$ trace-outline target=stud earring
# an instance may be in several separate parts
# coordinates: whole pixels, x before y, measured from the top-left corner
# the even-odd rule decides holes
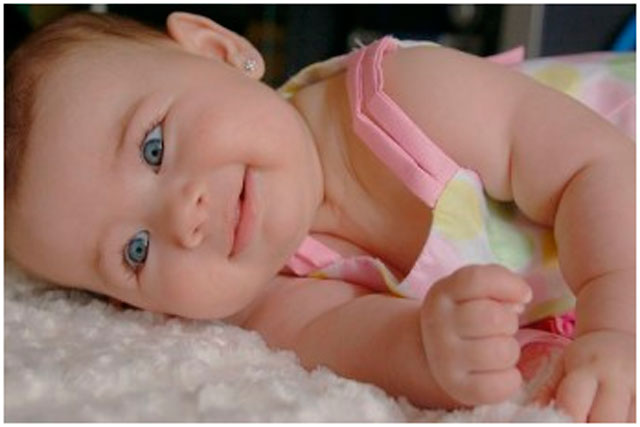
[[[246,58],[243,64],[243,68],[244,72],[248,74],[251,73],[256,70],[257,66],[257,62],[255,59],[251,58]]]

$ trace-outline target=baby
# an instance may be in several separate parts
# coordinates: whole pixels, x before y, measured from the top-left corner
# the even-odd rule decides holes
[[[345,376],[373,383],[420,406],[444,408],[499,402],[515,396],[538,356],[560,347],[562,358],[547,383],[548,397],[578,421],[632,421],[635,417],[635,145],[623,133],[574,100],[498,63],[431,44],[408,45],[389,37],[306,70],[278,93],[259,81],[265,69],[261,56],[247,40],[204,17],[180,12],[169,15],[166,35],[125,19],[107,15],[74,14],[35,33],[12,57],[5,68],[5,242],[7,255],[29,274],[63,285],[90,290],[147,310],[198,319],[221,319],[260,332],[271,346],[294,350],[306,368],[324,365]],[[571,332],[574,297],[576,326]]]

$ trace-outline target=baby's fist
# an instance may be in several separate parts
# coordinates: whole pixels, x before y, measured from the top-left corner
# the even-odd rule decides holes
[[[462,268],[435,283],[424,300],[421,312],[422,339],[430,369],[438,384],[453,398],[464,404],[471,405],[501,402],[510,397],[521,385],[521,376],[516,367],[521,349],[513,336],[518,329],[518,315],[531,297],[531,290],[523,279],[503,267],[496,265],[474,265]]]

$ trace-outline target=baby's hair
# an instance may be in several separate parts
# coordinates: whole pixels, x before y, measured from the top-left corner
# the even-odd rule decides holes
[[[33,124],[34,107],[40,82],[58,61],[82,45],[110,38],[149,43],[169,40],[166,34],[161,31],[127,18],[111,14],[99,14],[87,12],[80,12],[67,15],[43,27],[29,36],[10,56],[5,67],[5,122],[4,171],[5,213],[6,217],[8,205],[16,199],[19,191],[19,183],[30,131]]]

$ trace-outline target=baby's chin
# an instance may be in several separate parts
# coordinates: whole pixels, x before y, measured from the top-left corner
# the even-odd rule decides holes
[[[167,307],[165,314],[167,314],[189,319],[198,320],[214,320],[229,321],[236,323],[240,319],[245,317],[245,313],[253,304],[257,299],[257,295],[243,295],[239,297],[229,300],[225,300],[224,304],[218,303],[214,303],[204,306],[200,303],[194,306],[176,307]]]

